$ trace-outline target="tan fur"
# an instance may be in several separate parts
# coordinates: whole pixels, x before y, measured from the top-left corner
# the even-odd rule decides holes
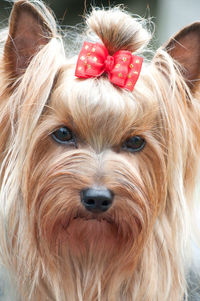
[[[38,47],[31,54],[30,63],[25,71],[18,72],[16,63],[7,65],[9,48],[5,48],[0,65],[0,119],[1,183],[0,200],[1,218],[0,227],[1,239],[0,252],[3,263],[10,270],[21,296],[21,300],[37,301],[41,300],[70,301],[182,301],[187,292],[186,276],[190,263],[190,245],[196,234],[193,232],[195,203],[194,195],[200,154],[200,122],[198,81],[195,87],[195,95],[189,88],[178,66],[165,49],[159,48],[151,63],[145,63],[133,93],[113,86],[105,76],[98,78],[83,80],[75,78],[74,72],[77,57],[65,58],[62,41],[54,26],[48,18],[48,39],[40,41]],[[88,25],[106,45],[111,53],[119,49],[138,50],[148,42],[149,34],[129,15],[116,8],[108,11],[93,11],[86,21]],[[80,190],[96,185],[105,186],[115,193],[114,205],[105,213],[97,216],[85,210],[80,201]],[[51,139],[51,132],[63,125],[69,127],[76,135],[78,143],[77,147],[60,145]],[[123,151],[121,147],[126,138],[140,134],[147,142],[142,152],[132,153]],[[42,21],[48,10],[38,1],[20,1],[16,2],[20,7],[29,2],[35,14],[40,7],[38,26],[42,28]],[[117,27],[114,21],[121,20]]]

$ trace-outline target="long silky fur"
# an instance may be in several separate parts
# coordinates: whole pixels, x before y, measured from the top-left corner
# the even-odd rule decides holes
[[[187,300],[187,276],[191,263],[191,243],[197,236],[194,231],[196,206],[195,193],[200,153],[200,119],[199,94],[192,95],[182,76],[178,67],[167,52],[160,47],[151,63],[145,63],[141,74],[133,93],[113,87],[106,77],[84,80],[76,79],[74,75],[76,57],[70,58],[65,57],[61,36],[55,36],[42,48],[32,60],[25,73],[11,86],[13,80],[6,74],[3,58],[0,63],[0,150],[1,172],[0,205],[0,232],[1,236],[0,251],[2,261],[13,276],[13,280],[21,295],[21,300],[36,301],[42,300],[69,301],[183,301],[184,295]],[[128,24],[130,32],[136,22],[128,21],[130,17],[117,9],[111,9],[108,14],[94,10],[88,21],[91,30],[98,33],[100,21],[102,39],[107,41],[107,47],[138,50],[149,41],[149,35],[140,25],[134,36],[122,35],[124,26]],[[79,200],[79,190],[97,183],[106,186],[115,193],[115,203],[102,219],[96,220],[89,213],[85,213]],[[81,141],[77,148],[70,147],[64,150],[52,140],[51,133],[61,124],[72,124]],[[130,133],[141,135],[147,140],[144,150],[136,154],[130,154],[119,150],[119,146]],[[108,44],[109,32],[116,31],[110,46]],[[113,21],[118,14],[121,20],[117,27]],[[5,42],[5,31],[2,29],[2,50]],[[38,1],[31,1],[37,10]],[[121,41],[116,43],[120,35]],[[114,153],[113,146],[118,150]]]

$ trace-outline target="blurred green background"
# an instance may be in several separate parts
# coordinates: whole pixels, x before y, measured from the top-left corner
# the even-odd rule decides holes
[[[105,7],[111,6],[119,4],[124,4],[127,9],[132,13],[144,17],[151,17],[156,26],[155,28],[154,41],[154,47],[156,47],[163,43],[172,35],[184,26],[195,21],[200,21],[200,0],[126,0],[122,1],[118,0],[48,0],[44,1],[54,12],[58,20],[61,25],[74,25],[81,22],[84,11],[89,11],[92,5],[100,7],[104,6]],[[1,24],[6,24],[12,4],[8,1],[0,0],[0,20]]]

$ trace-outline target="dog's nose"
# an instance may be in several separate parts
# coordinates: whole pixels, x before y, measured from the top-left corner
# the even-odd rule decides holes
[[[113,199],[114,195],[112,191],[106,188],[99,188],[101,189],[93,188],[89,188],[81,191],[81,201],[82,203],[86,209],[92,212],[98,213],[107,211],[111,206],[113,202]]]

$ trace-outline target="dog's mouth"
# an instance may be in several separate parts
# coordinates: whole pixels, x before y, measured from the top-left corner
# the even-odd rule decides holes
[[[101,230],[108,228],[116,228],[117,226],[111,215],[105,214],[93,213],[87,212],[83,212],[81,211],[71,216],[65,224],[63,224],[63,228],[67,231],[75,230],[76,229],[81,232],[84,228],[84,231],[92,231],[92,229],[95,231],[101,232]]]
[[[95,254],[99,254],[99,252],[110,252],[115,253],[119,246],[123,248],[129,244],[131,245],[133,243],[134,237],[132,234],[132,229],[128,225],[127,221],[123,220],[113,210],[109,211],[105,213],[101,213],[97,214],[88,212],[84,210],[77,212],[73,212],[68,219],[67,223],[63,224],[63,228],[61,238],[65,243],[65,245],[69,246],[77,255],[84,250],[92,250]]]
[[[115,227],[115,224],[111,220],[101,217],[96,218],[94,217],[75,217],[71,222],[70,221],[69,228],[71,224],[76,225],[81,231],[81,228],[85,228],[84,229],[89,231],[93,229],[94,231],[98,231],[99,233],[104,230],[102,229]]]
[[[73,218],[73,220],[80,221],[78,220],[85,222],[95,222],[99,223],[97,222],[101,223],[105,222],[106,223],[113,224],[113,220],[110,218],[100,215],[97,214],[95,217],[95,215],[89,216],[84,216],[78,215]]]
[[[95,227],[95,224],[98,228],[101,227],[101,226],[104,227],[107,225],[109,227],[116,225],[116,224],[111,214],[105,213],[92,213],[88,211],[88,212],[84,210],[79,210],[76,212],[74,212],[70,214],[71,215],[66,217],[66,216],[62,219],[62,223],[63,229],[67,230],[71,229],[72,225],[75,227],[75,224],[77,228],[81,230],[82,227],[91,227],[91,226]]]
[[[65,234],[64,234],[67,240],[67,245],[73,248],[73,252],[78,253],[82,250],[88,249],[92,248],[93,252],[97,252],[98,255],[101,250],[108,251],[109,248],[117,247],[118,241],[120,240],[120,236],[118,231],[118,227],[112,218],[107,214],[91,214],[86,212],[82,212],[73,216],[68,223],[67,226],[63,229]]]
[[[63,255],[67,253],[66,249],[70,251],[71,256],[81,259],[84,258],[84,260],[97,260],[97,258],[105,258],[105,256],[110,257],[114,256],[118,247],[120,240],[121,243],[121,237],[120,237],[116,226],[111,219],[101,216],[96,217],[94,216],[89,216],[77,215],[70,219],[67,227],[63,227],[63,229],[59,234],[58,240],[64,251]],[[119,245],[123,245],[122,243]]]
[[[109,228],[116,227],[116,226],[112,218],[110,217],[99,214],[95,214],[89,215],[78,214],[71,219],[67,226],[68,231],[69,230],[73,227],[73,228],[76,227],[80,230],[84,228],[84,231],[92,231],[92,230],[100,232],[107,228]]]

